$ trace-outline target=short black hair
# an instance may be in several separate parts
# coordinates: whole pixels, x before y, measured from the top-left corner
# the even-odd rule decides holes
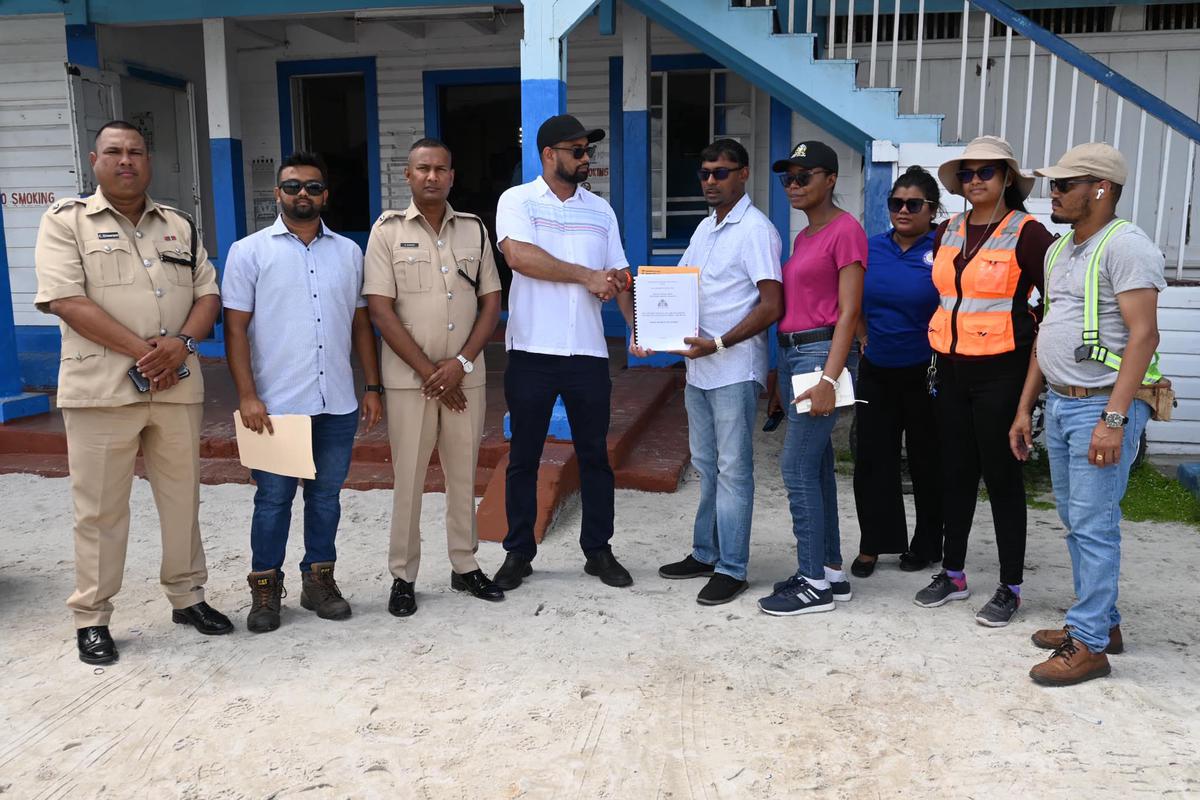
[[[738,141],[728,138],[721,138],[714,141],[700,152],[700,162],[713,162],[718,160],[723,156],[734,162],[738,168],[749,166],[749,156],[745,147]]]
[[[320,155],[311,152],[297,151],[284,158],[277,170],[277,183],[279,182],[283,170],[290,167],[297,167],[302,166],[313,167],[319,170],[321,174],[321,180],[327,183],[327,171],[323,160]]]
[[[136,132],[144,141],[144,137],[136,126],[124,120],[111,120],[100,127],[95,136],[94,142],[98,141],[102,133],[108,130],[128,130]]]
[[[1123,189],[1123,186],[1120,184],[1110,182],[1112,187],[1112,191],[1114,204],[1120,201]]]
[[[940,191],[937,183],[933,176],[919,165],[911,165],[895,181],[890,192],[889,197],[902,188],[914,188],[921,191],[925,200],[930,201],[935,215],[941,210],[940,199]]]
[[[429,148],[441,149],[445,151],[449,157],[451,162],[453,161],[453,154],[449,147],[442,140],[432,137],[423,137],[412,144],[409,151],[410,154],[418,149]]]

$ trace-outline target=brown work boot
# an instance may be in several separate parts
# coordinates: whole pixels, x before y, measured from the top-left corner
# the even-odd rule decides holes
[[[1038,684],[1049,686],[1064,686],[1078,684],[1092,679],[1109,675],[1111,670],[1107,657],[1103,652],[1098,654],[1090,652],[1083,643],[1068,634],[1066,640],[1047,660],[1033,667],[1030,671],[1030,677]]]
[[[247,618],[247,627],[251,632],[260,633],[274,631],[280,626],[280,617],[281,599],[286,594],[280,574],[276,569],[259,572],[251,572],[247,577],[252,597],[252,605]]]
[[[1030,639],[1039,649],[1054,650],[1063,645],[1069,634],[1070,626],[1066,626],[1061,629],[1045,629],[1035,632]],[[1111,655],[1123,653],[1123,640],[1119,625],[1111,628],[1109,632],[1110,641],[1104,653]]]
[[[309,572],[302,573],[302,592],[300,601],[302,608],[316,612],[321,619],[340,620],[351,617],[351,607],[343,597],[334,578],[334,562],[313,563]]]

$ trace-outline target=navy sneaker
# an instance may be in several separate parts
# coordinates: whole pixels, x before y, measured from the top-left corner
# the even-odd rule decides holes
[[[776,591],[771,595],[758,601],[758,606],[762,612],[775,616],[787,616],[832,611],[835,607],[832,589],[816,589],[803,576],[794,576],[777,585]]]
[[[845,602],[851,600],[853,595],[850,584],[848,580],[836,582],[831,582],[830,587],[834,601]],[[778,593],[797,579],[797,575],[781,581],[777,582],[773,585],[773,592]]]

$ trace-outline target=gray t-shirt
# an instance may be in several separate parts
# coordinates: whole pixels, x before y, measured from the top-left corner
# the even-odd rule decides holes
[[[1086,268],[1094,249],[1104,236],[1107,226],[1078,246],[1072,238],[1066,243],[1047,276],[1046,288],[1051,304],[1051,311],[1040,327],[1037,342],[1038,363],[1048,382],[1063,385],[1087,387],[1105,387],[1115,384],[1117,372],[1094,360],[1076,362],[1074,352],[1081,345],[1084,319],[1084,297]],[[1123,353],[1128,341],[1128,333],[1116,297],[1119,293],[1152,287],[1160,292],[1167,287],[1164,278],[1165,258],[1146,233],[1133,224],[1126,224],[1109,239],[1099,263],[1099,331],[1101,344],[1118,354]],[[1053,245],[1046,255],[1047,267],[1054,249]]]

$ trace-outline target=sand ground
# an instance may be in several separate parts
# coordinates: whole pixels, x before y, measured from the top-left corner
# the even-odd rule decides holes
[[[1122,604],[1127,653],[1113,658],[1113,676],[1074,688],[1048,690],[1031,684],[1025,672],[1044,655],[1028,642],[1036,628],[1059,625],[1071,598],[1070,567],[1055,513],[1031,510],[1025,606],[1011,627],[994,631],[974,624],[973,612],[993,590],[997,571],[988,510],[980,508],[967,569],[976,596],[934,611],[917,608],[910,599],[928,575],[901,573],[888,558],[870,579],[854,581],[854,600],[827,614],[778,620],[757,612],[755,600],[796,566],[789,516],[776,464],[781,434],[759,438],[750,591],[729,605],[708,609],[693,602],[701,583],[661,581],[655,568],[687,553],[698,491],[690,478],[674,496],[618,492],[615,550],[636,578],[632,589],[611,589],[584,575],[577,543],[579,503],[569,505],[541,549],[534,576],[499,605],[451,593],[442,535],[443,497],[425,496],[425,546],[417,616],[399,621],[386,613],[389,491],[344,492],[338,575],[355,614],[349,622],[324,622],[299,608],[298,545],[289,550],[289,590],[281,630],[257,637],[244,631],[252,486],[203,487],[201,516],[210,566],[209,601],[235,618],[238,632],[209,639],[173,623],[157,583],[158,529],[147,483],[136,483],[129,559],[112,626],[122,660],[106,669],[79,663],[65,601],[72,586],[71,514],[66,480],[0,475],[5,554],[0,565],[0,796],[19,798],[744,798],[961,796],[966,797],[1200,797],[1200,629],[1194,575],[1200,571],[1200,534],[1183,526],[1126,523]],[[847,562],[858,548],[849,479],[841,477],[841,526]],[[500,545],[484,543],[479,560],[489,572],[503,560]]]

